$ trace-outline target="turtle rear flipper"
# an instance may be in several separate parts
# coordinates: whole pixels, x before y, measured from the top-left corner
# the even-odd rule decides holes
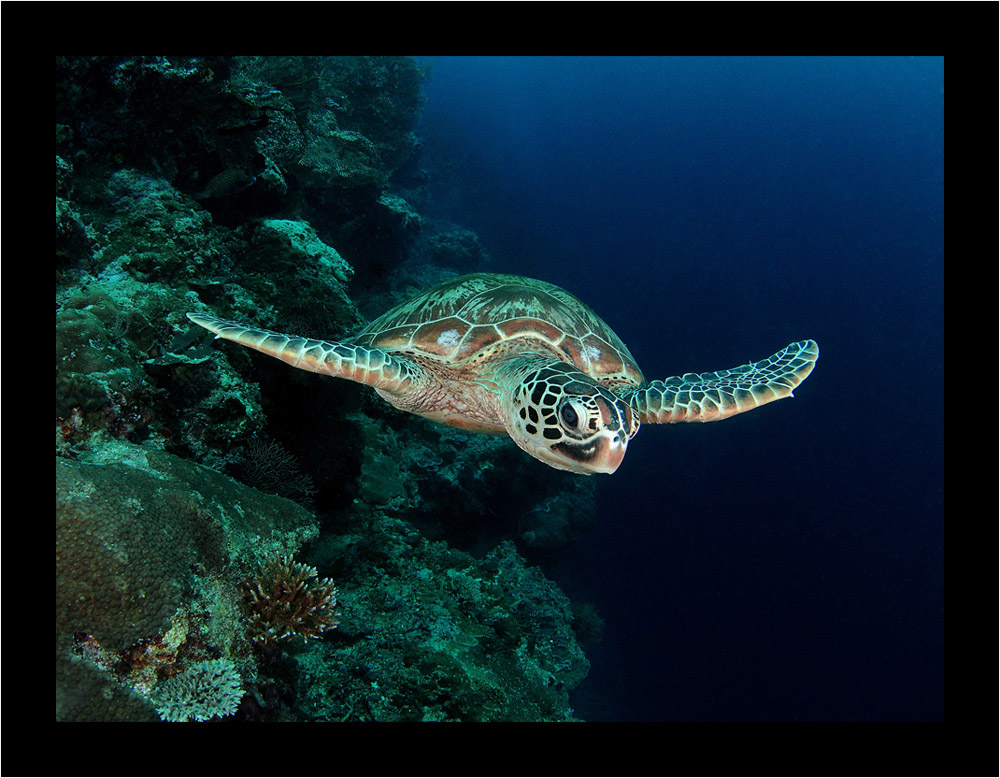
[[[190,320],[221,338],[235,342],[273,357],[299,369],[347,379],[394,394],[405,390],[414,379],[412,364],[378,348],[368,348],[347,343],[325,341],[288,335],[252,327],[201,313],[186,313]]]
[[[803,340],[792,344],[766,359],[727,370],[697,374],[691,373],[654,381],[633,391],[628,398],[643,424],[668,423],[721,420],[783,398],[792,396],[793,391],[811,372],[819,355],[818,344],[812,340]]]

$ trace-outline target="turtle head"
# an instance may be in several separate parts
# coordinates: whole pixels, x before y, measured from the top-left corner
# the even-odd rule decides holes
[[[530,371],[509,396],[507,411],[507,431],[517,445],[533,456],[554,468],[582,474],[613,473],[621,463],[629,441],[639,429],[639,419],[627,401],[618,397],[585,374],[561,362]]]

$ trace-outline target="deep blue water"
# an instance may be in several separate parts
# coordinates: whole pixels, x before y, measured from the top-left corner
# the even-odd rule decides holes
[[[821,346],[820,363],[794,398],[718,424],[643,427],[620,470],[600,481],[598,527],[549,570],[572,598],[593,601],[606,621],[604,641],[588,652],[594,667],[574,698],[577,714],[591,720],[939,720],[943,711],[943,58],[816,59],[434,58],[422,128],[429,158],[444,163],[436,175],[440,213],[475,229],[497,261],[490,270],[523,274],[557,283],[589,303],[628,344],[648,378],[726,368],[766,356],[796,339],[815,338]]]

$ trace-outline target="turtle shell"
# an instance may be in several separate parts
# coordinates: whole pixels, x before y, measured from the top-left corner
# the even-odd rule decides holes
[[[439,285],[392,309],[374,321],[352,340],[356,344],[398,353],[418,354],[458,367],[488,365],[491,356],[514,354],[520,345],[527,352],[547,351],[594,378],[608,384],[642,385],[644,379],[630,352],[614,332],[581,301],[555,285],[518,276],[482,273],[461,276]]]

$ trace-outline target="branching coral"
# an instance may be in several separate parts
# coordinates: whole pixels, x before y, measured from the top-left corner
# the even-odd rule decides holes
[[[336,627],[339,613],[335,610],[337,590],[331,579],[319,578],[316,568],[295,562],[289,557],[270,556],[264,561],[259,571],[243,585],[244,598],[249,610],[251,641],[261,645],[270,645],[300,637],[304,639],[317,638],[324,632]]]

